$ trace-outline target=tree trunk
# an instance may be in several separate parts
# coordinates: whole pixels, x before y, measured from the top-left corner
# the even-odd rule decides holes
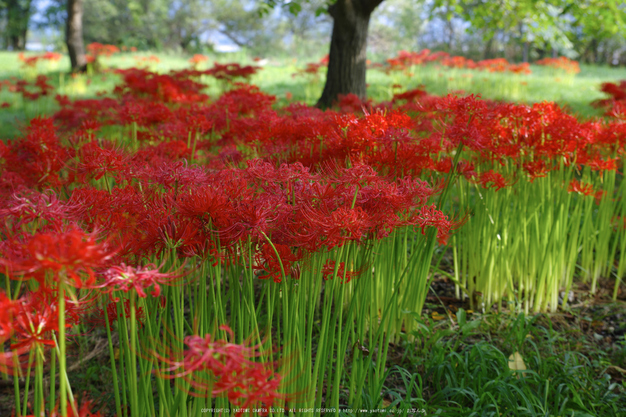
[[[26,1],[12,0],[8,0],[5,5],[6,15],[6,44],[13,50],[24,50],[26,45],[26,39],[31,11],[31,0]]]
[[[337,99],[339,94],[355,94],[362,100],[366,100],[366,51],[368,30],[371,13],[383,0],[339,0],[330,6],[328,10],[334,21],[330,49],[326,83],[322,94],[317,103],[318,107],[325,108],[330,107]]]
[[[527,41],[526,40],[523,44],[522,58],[522,62],[527,63],[529,62],[530,43]]]
[[[71,65],[72,72],[85,72],[87,65],[83,40],[82,24],[83,8],[83,4],[82,0],[68,0],[67,5],[66,39]]]
[[[491,36],[486,43],[485,46],[483,53],[483,58],[484,60],[493,58],[492,57],[492,50],[494,39],[495,36]]]

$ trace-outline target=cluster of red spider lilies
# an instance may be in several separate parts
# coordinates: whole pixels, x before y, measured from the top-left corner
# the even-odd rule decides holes
[[[492,102],[473,96],[436,97],[418,89],[396,94],[391,102],[365,103],[353,96],[342,97],[335,110],[324,111],[298,103],[278,108],[276,98],[236,79],[247,80],[258,68],[217,64],[209,70],[184,70],[161,74],[142,69],[117,70],[121,81],[108,98],[72,100],[57,94],[58,112],[31,120],[20,137],[0,144],[0,232],[0,264],[5,280],[0,297],[0,341],[11,346],[0,356],[0,370],[26,380],[24,389],[16,382],[16,415],[94,415],[87,400],[80,407],[68,379],[67,344],[91,331],[108,335],[117,416],[155,415],[155,403],[172,413],[192,413],[208,407],[233,407],[239,415],[256,406],[263,415],[273,407],[339,405],[339,388],[344,382],[362,387],[369,380],[372,357],[355,352],[350,376],[342,372],[349,345],[380,342],[378,358],[384,358],[389,339],[413,327],[406,311],[421,312],[435,244],[448,244],[451,234],[480,209],[480,192],[500,193],[523,182],[531,194],[547,184],[578,196],[580,203],[614,201],[608,224],[619,224],[621,188],[603,189],[605,177],[621,169],[626,133],[624,121],[580,121],[553,103],[525,105]],[[520,288],[507,281],[492,298],[495,303],[516,293],[537,308],[557,308],[555,302],[540,304],[541,283]],[[206,76],[229,81],[229,90],[214,97],[200,80]],[[466,290],[488,292],[471,273],[472,267],[462,263]],[[621,227],[609,239],[616,260],[623,251]],[[491,245],[496,236],[476,235],[460,245]],[[460,183],[468,185],[475,199],[456,195]],[[47,95],[51,87],[40,77],[34,85]],[[26,83],[18,81],[15,89],[26,96]],[[312,346],[314,332],[321,345]]]
[[[504,58],[500,58],[488,59],[477,61],[461,56],[453,56],[445,52],[438,52],[432,53],[428,48],[417,52],[400,51],[397,57],[387,59],[386,65],[381,66],[386,72],[401,71],[405,71],[414,66],[424,65],[432,63],[444,67],[465,69],[480,70],[491,72],[506,72],[518,74],[529,74],[532,72],[528,63],[513,64],[509,62]]]

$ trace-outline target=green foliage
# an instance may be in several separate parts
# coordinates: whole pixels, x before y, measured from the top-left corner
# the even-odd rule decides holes
[[[414,332],[415,342],[407,342],[404,365],[392,368],[389,383],[396,377],[396,387],[388,391],[395,400],[391,406],[425,408],[427,415],[466,416],[501,416],[590,415],[619,416],[626,407],[625,391],[602,371],[606,366],[572,349],[573,343],[580,339],[580,334],[568,336],[562,329],[559,333],[552,328],[550,318],[544,321],[542,316],[529,317],[522,314],[515,316],[491,314],[469,320],[462,308],[457,314],[457,324],[447,328],[445,323],[438,323],[415,316],[421,326]],[[527,371],[510,370],[508,355],[520,351],[526,365]],[[607,358],[596,346],[589,345],[584,348],[591,357]]]
[[[623,3],[615,1],[585,0],[578,2],[562,0],[548,2],[533,0],[505,0],[498,2],[483,0],[435,0],[430,9],[431,15],[443,15],[448,20],[456,16],[468,21],[471,25],[469,30],[482,36],[486,42],[500,32],[508,33],[522,42],[534,42],[545,43],[561,51],[566,52],[575,49],[580,51],[583,45],[592,40],[598,41],[607,39],[614,35],[626,33],[626,8]]]

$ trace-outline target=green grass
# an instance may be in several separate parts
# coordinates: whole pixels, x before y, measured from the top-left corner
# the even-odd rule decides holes
[[[626,352],[626,341],[622,341],[614,356],[589,342],[586,336],[570,331],[577,325],[575,321],[557,330],[552,323],[558,316],[537,315],[531,318],[522,314],[517,316],[490,313],[476,316],[470,321],[446,321],[438,323],[416,316],[421,325],[420,331],[414,333],[415,342],[406,342],[403,347],[404,355],[389,372],[388,383],[394,385],[385,392],[390,401],[398,401],[398,409],[412,408],[425,411],[425,415],[462,416],[620,416],[626,409],[626,382],[614,379],[607,371],[610,363]],[[522,371],[509,369],[509,357],[516,352],[520,353],[527,369]]]

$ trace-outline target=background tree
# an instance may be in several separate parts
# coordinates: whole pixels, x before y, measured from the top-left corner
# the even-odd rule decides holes
[[[340,95],[355,94],[362,100],[366,100],[366,79],[367,41],[370,21],[372,13],[384,0],[337,0],[327,2],[326,12],[331,16],[333,22],[326,82],[321,96],[317,103],[317,107],[330,107]],[[299,12],[306,1],[265,0],[264,4],[269,10],[280,4],[294,14]]]
[[[83,0],[67,0],[67,12],[66,35],[66,41],[71,64],[71,68],[72,72],[82,72],[86,70],[87,64],[83,39]]]
[[[339,95],[355,94],[362,100],[366,100],[366,78],[367,40],[371,14],[374,10],[383,0],[339,0],[328,7],[328,12],[333,20],[333,24],[326,81],[322,94],[316,105],[323,108],[331,106],[337,99]]]
[[[11,49],[15,51],[20,50],[24,50],[26,46],[26,40],[30,18],[32,13],[31,6],[32,0],[5,0],[0,2],[0,15],[3,19],[3,24],[4,32],[3,41],[5,49]]]

